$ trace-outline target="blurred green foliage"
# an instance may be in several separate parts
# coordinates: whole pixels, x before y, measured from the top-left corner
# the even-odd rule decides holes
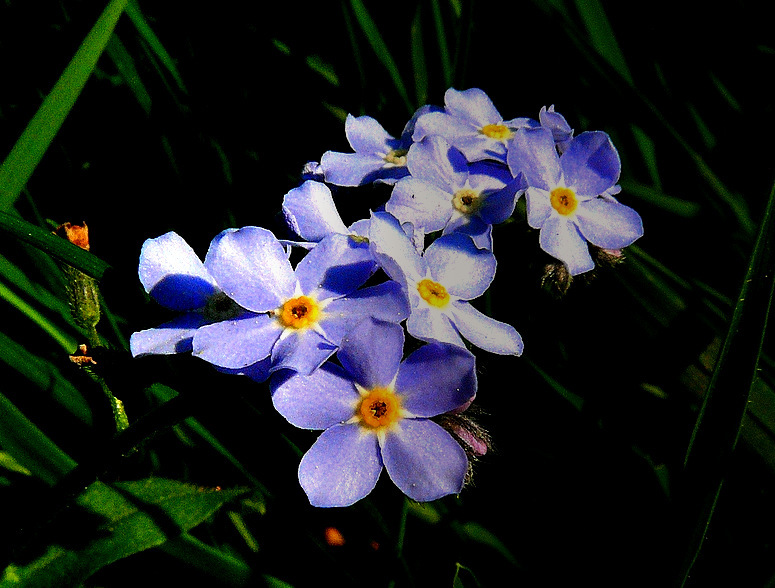
[[[201,7],[182,2],[6,0],[0,7],[0,255],[0,497],[0,585],[62,585],[110,586],[191,582],[208,576],[210,585],[493,586],[556,586],[589,582],[599,586],[772,586],[775,517],[775,367],[766,329],[772,286],[773,102],[763,87],[774,68],[775,45],[763,3],[619,3],[601,0],[539,0],[508,3],[426,0],[398,5],[351,0],[310,5],[225,2]],[[474,483],[459,496],[427,505],[407,504],[396,488],[381,482],[369,498],[348,509],[315,510],[298,487],[295,468],[315,435],[293,428],[274,412],[265,386],[216,372],[192,357],[130,359],[126,343],[131,332],[157,325],[168,316],[143,291],[135,274],[142,241],[173,229],[203,254],[211,238],[223,228],[253,224],[284,232],[278,214],[283,195],[298,184],[302,166],[328,150],[348,151],[343,122],[347,113],[372,115],[396,136],[417,106],[441,103],[449,87],[482,87],[507,120],[554,104],[577,131],[600,129],[610,133],[623,161],[620,199],[643,215],[646,235],[625,252],[626,262],[575,282],[564,296],[542,280],[547,260],[519,212],[495,231],[498,273],[487,303],[494,317],[517,326],[527,345],[519,359],[479,354],[480,407],[496,448],[478,463]],[[100,342],[76,363],[90,335],[72,319],[66,295],[67,267],[98,279],[101,293]],[[346,222],[361,218],[387,198],[386,186],[337,190],[337,202]],[[50,233],[59,223],[84,221],[90,226],[89,253]],[[122,401],[130,427],[118,433],[114,400]],[[326,544],[326,528],[339,529],[344,545]]]

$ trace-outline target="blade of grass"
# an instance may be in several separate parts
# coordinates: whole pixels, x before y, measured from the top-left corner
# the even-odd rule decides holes
[[[421,14],[421,6],[418,5],[411,27],[411,50],[415,88],[415,99],[417,104],[426,104],[428,96],[428,77],[426,60],[423,42],[423,30]]]
[[[451,58],[448,46],[446,32],[439,3],[439,0],[432,0],[431,5],[433,19],[438,45],[439,56],[441,64],[443,82],[445,88],[452,86],[452,65]]]
[[[373,19],[371,17],[362,0],[351,0],[350,3],[357,20],[370,45],[376,54],[378,58],[387,70],[399,95],[410,113],[414,112],[415,108],[411,101],[397,66]]]
[[[111,0],[88,34],[72,59],[25,129],[0,168],[0,211],[10,210],[71,110],[101,56],[126,5],[129,0]]]
[[[699,554],[722,488],[724,478],[740,434],[741,425],[758,369],[775,283],[775,255],[773,248],[775,237],[775,188],[774,184],[750,259],[747,272],[733,311],[728,331],[700,410],[686,453],[682,475],[680,509],[687,537],[679,537],[688,547],[679,570],[679,586],[685,584]]]
[[[576,0],[575,4],[589,35],[592,45],[596,50],[630,85],[634,84],[632,77],[627,64],[601,2],[597,0]]]

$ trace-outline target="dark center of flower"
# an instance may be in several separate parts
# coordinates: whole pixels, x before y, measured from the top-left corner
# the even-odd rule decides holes
[[[463,188],[454,194],[452,202],[454,208],[464,214],[471,214],[479,208],[481,204],[481,194],[469,188]]]
[[[232,319],[239,315],[243,309],[237,303],[222,292],[218,292],[209,297],[203,310],[203,314],[208,321],[215,322]]]

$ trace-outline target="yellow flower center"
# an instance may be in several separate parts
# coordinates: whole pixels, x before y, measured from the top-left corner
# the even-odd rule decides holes
[[[383,429],[393,425],[399,421],[402,417],[401,404],[401,398],[389,389],[380,387],[361,392],[362,397],[357,407],[355,414],[361,426],[373,429]]]
[[[481,203],[481,199],[479,194],[470,188],[463,188],[455,193],[452,202],[455,209],[464,214],[470,214],[476,211],[479,207]]]
[[[550,201],[551,205],[559,214],[567,216],[573,213],[576,209],[578,205],[578,202],[573,191],[564,187],[558,187],[551,191],[550,196]]]
[[[417,288],[420,295],[428,304],[439,308],[443,308],[448,304],[450,297],[444,286],[429,279],[424,279],[417,284]]]
[[[489,124],[484,126],[480,129],[480,133],[490,138],[498,140],[506,140],[512,137],[512,131],[507,126],[500,124]]]
[[[285,328],[301,329],[312,325],[317,322],[320,315],[320,308],[316,301],[309,297],[305,296],[301,296],[287,300],[278,312],[278,319]]]
[[[383,157],[384,161],[390,164],[397,166],[406,166],[406,156],[409,150],[403,149],[396,149],[389,152]]]

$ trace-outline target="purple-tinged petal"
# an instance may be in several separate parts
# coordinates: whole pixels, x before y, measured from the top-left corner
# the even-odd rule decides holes
[[[459,444],[441,427],[432,421],[423,419],[403,419],[396,428],[387,435],[382,450],[382,458],[389,476],[400,490],[413,500],[422,501],[431,501],[450,494],[455,494],[461,491],[468,467],[466,454]]]
[[[383,212],[373,212],[369,230],[370,249],[372,254],[389,277],[406,287],[408,279],[415,282],[425,277],[427,266],[423,258],[418,252],[413,243],[402,228],[399,222],[393,215]]]
[[[587,243],[575,224],[571,221],[558,215],[548,216],[539,234],[539,242],[542,249],[551,255],[565,263],[572,276],[594,269],[594,263],[589,252]]]
[[[535,229],[540,229],[552,213],[552,207],[550,201],[550,193],[546,190],[530,187],[526,189],[527,220],[529,225]]]
[[[245,227],[240,229],[229,229],[221,233],[212,241],[205,259],[205,265],[218,282],[225,293],[243,307],[254,312],[264,312],[276,309],[295,292],[296,279],[285,250],[282,245],[271,232],[260,227]]]
[[[453,194],[421,179],[409,176],[396,183],[389,199],[384,209],[402,222],[409,222],[424,231],[431,232],[443,229],[446,225],[454,211],[452,204]]]
[[[371,319],[366,319],[350,332],[342,341],[337,357],[342,365],[352,377],[353,381],[368,389],[379,387],[385,387],[391,384],[399,368],[403,353],[404,339],[404,331],[400,325]]]
[[[302,459],[299,468],[299,480],[312,505],[318,507],[341,507],[348,506],[367,496],[375,487],[383,466],[376,435],[363,434],[360,425],[336,425],[323,432]]]
[[[307,180],[300,186],[289,191],[284,197],[282,205],[282,210],[289,228],[303,239],[315,242],[321,241],[325,236],[335,233],[344,234],[349,232],[343,222],[336,208],[330,189],[326,185],[319,182]]]
[[[444,112],[431,112],[420,116],[417,120],[412,137],[415,142],[419,142],[427,136],[433,136],[437,135],[452,140],[458,137],[478,132],[478,128],[473,122],[456,117]]]
[[[492,160],[505,163],[507,150],[506,145],[502,140],[491,138],[477,131],[476,134],[471,134],[458,137],[452,139],[454,146],[462,152],[468,161],[477,163],[487,160]]]
[[[543,128],[524,128],[518,130],[509,142],[508,147],[507,161],[512,173],[516,177],[521,171],[524,175],[528,186],[549,190],[557,186],[561,176],[560,160],[550,131]]]
[[[368,279],[377,269],[377,264],[370,251],[368,243],[355,239],[348,235],[333,234],[326,237],[297,264],[295,273],[303,292],[320,300],[342,297],[354,291]]]
[[[278,321],[266,315],[246,314],[236,319],[215,323],[201,327],[195,333],[193,343],[193,355],[217,366],[232,369],[242,368],[258,362],[268,356],[279,337],[282,329]]]
[[[596,196],[607,191],[618,181],[621,170],[621,164],[619,156],[608,135],[601,131],[592,131],[582,133],[574,138],[560,158],[560,165],[563,172],[565,184],[579,195],[584,196]]]
[[[187,352],[191,351],[192,339],[196,330],[207,322],[201,313],[187,313],[157,327],[132,333],[130,340],[130,350],[133,357],[156,354],[166,355]]]
[[[160,305],[173,310],[184,311],[198,309],[204,307],[209,297],[219,290],[215,280],[206,269],[203,263],[190,246],[176,232],[169,232],[159,237],[146,240],[142,245],[139,263],[139,278],[145,289]]]
[[[356,404],[360,396],[353,385],[351,379],[342,368],[329,362],[307,376],[297,374],[291,371],[275,372],[270,380],[270,388],[273,404],[280,414],[296,427],[307,429],[325,429],[349,419],[353,416]]]
[[[349,143],[355,152],[364,153],[374,153],[383,154],[395,147],[396,139],[388,133],[380,123],[375,119],[366,115],[355,117],[349,113],[345,122],[345,132]]]
[[[452,301],[452,313],[455,326],[463,337],[477,347],[495,354],[520,356],[524,346],[520,335],[513,326],[494,319],[482,313],[467,302],[457,301]]]
[[[423,105],[415,111],[410,120],[406,124],[404,128],[400,139],[402,148],[407,149],[411,146],[417,122],[422,117],[424,117],[431,113],[443,113],[444,109],[438,106],[432,105]],[[420,136],[418,140],[422,138]]]
[[[328,340],[335,344],[339,344],[347,333],[365,319],[369,317],[388,322],[399,323],[407,318],[410,313],[409,303],[406,292],[398,282],[390,280],[377,285],[360,289],[348,296],[331,301],[325,308],[323,316],[320,320],[320,325],[325,332]]]
[[[424,345],[410,354],[399,367],[394,391],[402,397],[402,407],[418,417],[431,417],[457,409],[473,399],[477,391],[476,363],[475,358],[468,350],[452,345],[434,342]]]
[[[354,187],[372,182],[379,177],[386,163],[382,155],[366,153],[346,153],[327,151],[322,155],[320,167],[323,171],[325,180],[333,185]],[[403,170],[403,175],[409,172],[404,168],[395,168]]]
[[[335,353],[337,347],[317,332],[311,329],[302,329],[304,330],[293,331],[278,340],[272,349],[272,366],[270,372],[282,369],[290,369],[302,375],[308,375],[318,368]]]
[[[479,128],[489,124],[500,124],[503,120],[500,114],[487,94],[479,88],[471,88],[460,92],[450,87],[445,93],[445,108],[448,113],[454,116],[468,120],[475,124]]]
[[[412,144],[407,154],[407,166],[411,175],[432,185],[441,190],[453,193],[463,187],[468,177],[468,162],[461,152],[442,136],[433,135],[425,138],[421,141]]]
[[[541,126],[550,130],[556,143],[562,143],[567,141],[572,137],[573,131],[564,116],[554,111],[554,104],[548,108],[542,107],[539,113],[539,119]]]
[[[452,233],[437,238],[427,249],[424,256],[434,280],[443,285],[451,295],[465,300],[469,300],[482,295],[487,289],[493,280],[496,269],[496,261],[494,256],[490,251],[477,248],[472,239],[468,236],[461,233]]]
[[[492,225],[486,222],[478,216],[464,215],[452,220],[444,229],[443,234],[457,233],[469,236],[473,241],[475,246],[480,249],[492,250],[493,246],[492,231]]]
[[[245,376],[257,382],[261,383],[267,380],[271,374],[270,370],[271,366],[271,356],[268,356],[250,365],[234,369],[214,366],[217,371],[228,374]]]
[[[461,347],[466,347],[457,331],[453,325],[448,315],[440,310],[429,306],[422,300],[419,306],[413,308],[410,316],[407,320],[406,327],[409,334],[418,339],[425,341],[436,341],[449,343]]]
[[[581,203],[576,210],[577,223],[581,233],[588,241],[597,246],[607,249],[619,249],[629,245],[643,235],[643,226],[641,216],[633,209],[615,201],[602,198],[595,198]]]

